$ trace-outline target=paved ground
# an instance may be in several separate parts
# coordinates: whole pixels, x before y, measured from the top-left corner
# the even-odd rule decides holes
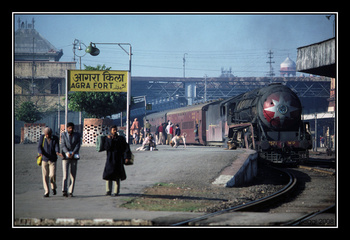
[[[105,218],[122,219],[144,219],[148,220],[159,217],[183,215],[183,217],[201,215],[201,213],[149,212],[137,210],[131,210],[119,207],[123,203],[140,194],[144,188],[160,182],[190,183],[198,186],[210,184],[219,174],[221,170],[230,165],[242,150],[226,151],[221,148],[215,147],[189,146],[184,150],[182,145],[177,149],[166,146],[159,146],[159,151],[148,152],[150,151],[141,152],[135,151],[136,147],[131,146],[135,157],[135,164],[131,166],[126,166],[127,180],[123,181],[121,187],[121,195],[117,197],[105,197],[105,182],[102,177],[106,156],[106,152],[99,153],[92,147],[81,147],[81,159],[78,164],[77,180],[73,198],[62,197],[61,189],[62,179],[62,165],[59,159],[57,166],[57,176],[58,192],[56,196],[50,195],[50,198],[43,198],[44,192],[42,182],[41,167],[36,166],[36,144],[17,144],[13,147],[15,151],[14,168],[14,218],[65,218],[88,219]]]

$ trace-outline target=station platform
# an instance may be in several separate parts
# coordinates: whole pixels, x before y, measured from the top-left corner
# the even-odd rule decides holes
[[[226,187],[238,187],[250,182],[253,178],[257,176],[258,166],[257,158],[258,154],[256,151],[248,149],[239,149],[240,152],[236,159],[231,165],[226,167],[215,180],[212,184],[222,185]],[[235,151],[237,150],[232,150]]]
[[[101,179],[106,159],[106,152],[97,153],[94,147],[82,147],[80,153],[81,158],[78,162],[76,185],[73,193],[74,197],[68,198],[62,196],[61,188],[62,184],[62,164],[60,158],[57,163],[56,171],[57,195],[53,196],[51,191],[49,198],[43,198],[44,191],[42,185],[41,167],[37,166],[32,156],[36,156],[36,144],[15,144],[14,149],[14,179],[13,218],[15,226],[20,225],[38,225],[47,223],[46,225],[80,225],[86,220],[86,225],[101,225],[113,222],[114,226],[119,221],[120,225],[148,225],[155,219],[162,219],[166,224],[166,219],[175,221],[203,215],[204,213],[132,210],[120,206],[134,197],[141,196],[145,188],[161,182],[171,183],[171,182],[191,184],[199,187],[214,184],[226,186],[224,179],[228,179],[233,184],[239,180],[233,178],[245,164],[248,166],[243,172],[253,171],[247,162],[254,161],[254,151],[240,149],[231,151],[218,147],[190,146],[185,147],[181,145],[177,148],[161,145],[157,147],[159,151],[135,151],[141,145],[131,145],[131,149],[135,156],[135,163],[131,166],[125,166],[127,179],[121,182],[121,191],[119,196],[115,197],[105,196],[105,181]]]

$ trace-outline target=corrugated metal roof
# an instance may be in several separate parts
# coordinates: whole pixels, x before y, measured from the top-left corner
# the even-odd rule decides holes
[[[158,112],[150,114],[149,113],[146,117],[146,119],[150,120],[158,118],[165,116],[165,115],[168,111],[166,110],[164,111]]]
[[[182,113],[188,112],[190,111],[201,110],[205,104],[200,104],[198,105],[193,105],[186,107],[179,108],[174,110],[169,111],[167,115],[177,114]]]
[[[212,102],[208,102],[195,105],[193,105],[172,110],[169,111],[167,115],[169,115],[183,113],[191,111],[197,111],[202,110],[202,108],[208,105],[214,104],[218,101],[214,101]]]

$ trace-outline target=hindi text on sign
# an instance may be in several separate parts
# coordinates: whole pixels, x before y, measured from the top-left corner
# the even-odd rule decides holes
[[[77,70],[69,70],[69,91],[81,91],[104,92],[127,92],[127,77],[128,71],[121,71],[107,70],[99,71]]]

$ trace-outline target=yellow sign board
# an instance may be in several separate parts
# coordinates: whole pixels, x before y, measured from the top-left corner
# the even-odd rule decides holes
[[[124,71],[104,70],[100,71],[80,70],[68,70],[68,80],[69,91],[78,91],[101,92],[127,92],[127,87],[128,71]]]

